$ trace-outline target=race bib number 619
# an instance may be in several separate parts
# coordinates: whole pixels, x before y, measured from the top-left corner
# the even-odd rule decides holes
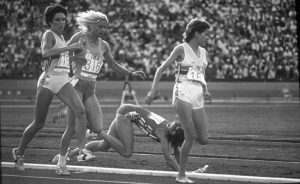
[[[54,71],[59,72],[69,72],[70,68],[69,61],[69,54],[68,52],[65,52],[61,53],[58,61],[56,66],[54,66]]]

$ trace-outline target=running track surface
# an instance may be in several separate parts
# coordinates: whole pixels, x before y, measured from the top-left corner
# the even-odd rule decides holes
[[[174,183],[174,179],[177,174],[177,172],[150,170],[143,170],[125,169],[94,167],[73,166],[69,166],[70,171],[72,170],[72,176],[57,176],[54,171],[56,166],[55,165],[39,164],[25,164],[26,170],[22,172],[16,170],[11,162],[2,162],[2,183],[11,183],[16,184],[20,183],[25,184],[30,183],[61,184],[59,183],[67,184],[75,182],[79,184],[84,183],[107,183],[126,184],[131,183],[150,184],[161,183],[165,184]],[[300,179],[280,178],[245,176],[229,175],[211,174],[187,173],[196,183],[223,183],[227,184],[244,183],[299,183]]]
[[[28,169],[23,172],[16,171],[14,168],[2,168],[2,184],[32,184],[36,183],[51,184],[95,184],[103,183],[112,184],[171,184],[176,183],[174,177],[150,176],[133,175],[111,174],[100,173],[84,172],[86,173],[80,172],[73,172],[71,176],[60,176],[56,175],[54,171],[33,169]],[[205,184],[203,183],[216,184],[220,183],[225,184],[233,184],[244,183],[242,182],[209,180],[193,179],[196,183],[198,183]]]
[[[162,184],[175,183],[175,178],[173,177],[150,176],[132,175],[109,174],[99,173],[93,173],[89,172],[83,173],[75,173],[73,172],[72,176],[62,176],[64,177],[57,176],[53,170],[48,170],[28,169],[24,172],[18,172],[13,168],[1,167],[1,171],[2,181],[3,184],[16,184],[20,183],[25,184],[43,183],[48,184],[72,184],[79,184],[83,183],[87,184],[98,183],[114,183],[118,184],[127,183],[135,183],[148,184],[146,183],[152,184],[157,183]],[[198,183],[220,183],[229,184],[242,183],[244,182],[225,181],[207,180],[193,179]]]

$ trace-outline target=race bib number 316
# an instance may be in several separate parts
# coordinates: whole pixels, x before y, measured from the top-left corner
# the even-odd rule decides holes
[[[87,53],[85,57],[87,59],[87,63],[82,67],[82,75],[88,74],[92,74],[97,75],[100,71],[103,64],[103,62],[100,58],[99,56],[93,56],[92,54],[88,53]]]

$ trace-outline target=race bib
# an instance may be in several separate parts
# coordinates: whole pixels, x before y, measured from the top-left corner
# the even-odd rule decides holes
[[[69,74],[70,70],[69,58],[69,54],[68,52],[64,52],[60,54],[60,59],[59,57],[58,63],[55,67],[54,65],[54,71],[59,72],[68,72]]]
[[[69,83],[74,87],[75,87],[79,80],[79,79],[74,76],[69,80]]]
[[[154,121],[158,124],[159,124],[164,121],[166,120],[160,116],[156,114],[151,112],[148,117],[148,118],[153,120]]]
[[[83,66],[82,67],[81,71],[81,75],[86,77],[97,78],[97,75],[100,71],[103,64],[103,63],[102,59],[98,56],[95,56],[90,53],[86,53],[85,58],[87,59],[87,63]]]
[[[188,73],[187,74],[187,78],[188,80],[202,82],[200,83],[206,84],[204,77],[204,69],[203,67],[195,66],[193,67],[189,67]]]

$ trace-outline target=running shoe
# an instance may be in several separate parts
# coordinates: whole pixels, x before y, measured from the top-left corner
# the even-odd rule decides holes
[[[85,149],[83,149],[81,153],[81,155],[80,153],[77,157],[77,159],[79,162],[92,161],[96,159],[96,156],[93,155],[92,152]]]
[[[57,164],[57,163],[59,159],[59,154],[55,155],[55,156],[52,160],[52,164]],[[68,147],[66,156],[67,155],[68,157],[69,152],[70,154],[71,148],[69,147]],[[69,156],[68,158],[67,156],[66,161],[69,162],[70,160]]]
[[[52,160],[52,164],[57,164],[57,163],[59,159],[59,154],[55,155],[55,156]],[[68,163],[70,160],[70,159],[68,156],[66,160]]]
[[[206,165],[202,168],[200,168],[194,171],[196,173],[205,173],[207,170],[209,166],[207,165]]]
[[[193,183],[195,182],[187,177],[180,178],[177,176],[176,178],[176,182],[181,183]]]
[[[72,174],[68,171],[68,170],[66,166],[67,165],[62,165],[64,166],[57,166],[56,171],[57,175],[62,176],[67,176]]]
[[[91,140],[96,140],[98,135],[99,134],[97,134],[93,132],[89,129],[87,129],[86,134],[86,139]]]
[[[17,155],[17,148],[13,148],[12,153],[15,164],[15,168],[17,168],[17,170],[22,171],[26,170],[25,169],[24,164],[24,154],[23,156]]]

